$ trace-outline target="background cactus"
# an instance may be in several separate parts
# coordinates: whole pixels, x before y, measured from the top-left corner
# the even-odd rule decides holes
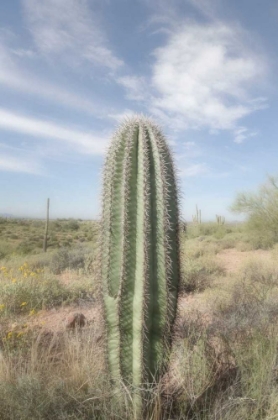
[[[224,225],[225,223],[225,217],[220,215],[216,215],[216,221],[218,225]]]
[[[144,383],[151,383],[157,380],[165,365],[167,352],[171,338],[171,329],[176,314],[178,290],[180,276],[179,253],[179,219],[177,189],[172,158],[163,136],[157,127],[149,120],[143,117],[133,117],[121,126],[113,138],[106,161],[104,172],[101,257],[102,263],[101,271],[103,290],[104,313],[106,323],[108,354],[108,363],[111,375],[114,380],[122,380],[127,384],[132,384],[136,389]]]
[[[193,223],[197,224],[201,224],[202,223],[201,214],[201,209],[198,209],[198,207],[196,204],[196,211],[195,215],[192,215],[192,219]]]

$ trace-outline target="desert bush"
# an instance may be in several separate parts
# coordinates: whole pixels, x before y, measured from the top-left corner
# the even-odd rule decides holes
[[[0,241],[0,260],[4,259],[6,257],[12,253],[14,248],[5,241]]]
[[[219,248],[219,253],[221,250],[235,248],[237,243],[235,239],[231,238],[226,238],[228,237],[224,236],[223,239],[216,242]]]
[[[60,274],[63,270],[67,269],[78,270],[85,270],[89,269],[90,262],[93,258],[94,250],[90,247],[80,245],[72,249],[62,248],[52,255],[52,260],[50,266],[50,270],[55,274]]]
[[[74,302],[80,299],[91,299],[91,295],[95,292],[92,281],[81,281],[67,286],[63,284],[56,278],[54,278],[47,273],[44,273],[43,269],[31,269],[28,263],[24,263],[18,269],[2,266],[0,272],[0,316],[5,316],[11,313],[20,315],[25,314],[33,315],[36,311]]]
[[[4,313],[7,314],[11,313],[18,314],[31,314],[35,311],[60,305],[70,297],[70,293],[55,279],[50,279],[44,282],[43,286],[39,286],[34,284],[30,284],[30,282],[19,282],[16,286],[10,285],[5,287],[5,289],[1,288],[2,297],[1,298],[1,307],[4,307]]]
[[[77,220],[71,219],[73,220],[69,220],[66,224],[65,227],[66,229],[74,231],[79,230],[80,226],[79,222]]]
[[[276,321],[276,317],[278,317],[278,270],[275,264],[266,262],[262,263],[255,260],[251,260],[243,266],[241,271],[239,281],[235,283],[226,304],[222,301],[217,311],[217,315],[223,324],[220,330],[228,329],[226,335],[230,337],[244,329],[245,332],[253,328],[263,328]]]
[[[34,220],[22,220],[12,219],[11,221],[7,220],[4,220],[0,227],[2,237],[5,241],[7,247],[11,246],[11,252],[15,252],[19,255],[28,255],[40,252],[43,243],[44,233],[44,221]],[[49,226],[49,235],[48,246],[51,250],[62,246],[67,247],[71,247],[74,242],[79,242],[79,238],[82,238],[81,241],[86,242],[95,240],[98,233],[99,225],[98,221],[79,222],[73,219],[72,220],[67,219],[60,221],[50,221]],[[3,254],[7,255],[6,250]],[[78,224],[79,228],[75,229]],[[17,238],[17,243],[14,242]]]
[[[220,252],[222,248],[220,244],[218,242],[214,241],[210,241],[202,237],[201,237],[197,239],[191,239],[184,242],[183,249],[183,254],[187,257],[194,259],[196,259],[202,257],[206,255],[211,255],[213,256]]]
[[[208,317],[204,317],[204,313],[195,310],[187,312],[183,318],[178,319],[175,330],[175,343],[172,355],[172,362],[170,371],[167,377],[167,392],[175,396],[173,404],[176,417],[172,414],[172,418],[219,420],[236,420],[245,419],[258,420],[276,418],[277,414],[277,390],[276,385],[278,378],[277,366],[278,354],[278,270],[275,264],[265,262],[251,261],[241,271],[239,280],[235,283],[226,299],[220,297],[218,305],[214,303],[213,310]]]
[[[18,239],[19,238],[18,234],[13,233],[13,234],[10,235],[10,238],[14,240]]]
[[[33,252],[34,252],[37,247],[37,243],[32,242],[29,240],[23,240],[25,241],[21,241],[16,248],[16,253],[23,255],[27,255],[32,253]]]
[[[205,255],[197,259],[185,257],[183,261],[182,268],[181,292],[189,293],[196,292],[201,292],[210,287],[214,276],[217,275],[225,275],[225,270],[217,261],[209,256]]]
[[[275,245],[273,244],[277,243],[278,237],[277,233],[275,231],[267,230],[269,231],[255,232],[253,231],[249,233],[250,238],[249,241],[252,246],[253,249],[270,249]],[[250,224],[248,224],[247,227],[250,228]]]
[[[228,303],[221,305],[215,312],[213,322],[206,332],[216,340],[218,348],[222,348],[222,352],[226,354],[236,367],[238,372],[238,382],[235,388],[237,394],[233,395],[218,396],[218,405],[219,419],[238,419],[243,418],[254,419],[261,419],[268,418],[268,411],[270,402],[275,391],[273,384],[277,381],[277,360],[278,354],[277,325],[278,317],[277,272],[265,267],[261,267],[256,263],[251,263],[243,272],[241,281],[235,286]],[[230,398],[230,404],[226,399]]]
[[[205,268],[201,266],[195,261],[189,258],[184,265],[184,272],[182,276],[180,291],[185,293],[200,292],[204,290],[210,286],[211,282],[209,277],[206,272]]]
[[[230,390],[237,380],[238,376],[237,366],[230,360],[228,354],[222,354],[220,349],[213,340],[216,338],[211,335],[204,319],[204,313],[195,310],[187,313],[186,317],[182,319],[178,319],[175,330],[175,336],[176,338],[171,359],[171,368],[167,375],[166,390],[167,394],[174,395],[172,418],[183,419],[214,419],[214,409],[216,404],[217,398],[226,394],[226,398],[232,394]]]
[[[15,259],[15,263],[21,261],[21,265],[22,264],[27,260],[27,261],[29,266],[31,270],[45,269],[50,267],[52,259],[52,254],[48,252],[47,253],[41,252],[41,253],[34,255],[32,255],[28,256],[28,259],[25,258],[27,257],[23,257]]]
[[[258,193],[242,193],[238,194],[231,208],[235,213],[242,213],[247,215],[247,223],[246,227],[250,235],[250,240],[254,248],[271,248],[278,240],[278,187],[277,183],[278,179],[274,177],[269,177],[266,183],[260,187]]]
[[[186,233],[186,237],[190,239],[191,238],[195,238],[201,236],[212,236],[216,238],[216,239],[220,239],[222,238],[227,234],[233,233],[236,229],[236,227],[231,225],[218,225],[217,223],[211,222],[203,222],[205,223],[197,224],[191,223],[187,225]]]
[[[235,247],[238,251],[243,252],[245,252],[253,250],[253,247],[251,243],[249,242],[248,242],[241,241],[237,242]]]

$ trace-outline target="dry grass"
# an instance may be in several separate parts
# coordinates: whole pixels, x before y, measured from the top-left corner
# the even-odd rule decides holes
[[[110,396],[109,385],[106,381],[104,366],[102,343],[96,343],[99,333],[91,327],[89,329],[72,333],[65,332],[61,334],[55,335],[46,332],[34,337],[28,353],[19,350],[15,353],[9,351],[9,347],[5,346],[0,364],[0,403],[1,411],[0,418],[4,420],[21,419],[65,419],[69,418],[76,419],[105,418],[105,405]]]
[[[179,315],[175,328],[169,368],[159,384],[150,386],[146,393],[144,420],[273,420],[278,418],[278,288],[277,249],[273,250],[268,259],[263,257],[247,261],[237,270],[225,270],[229,265],[220,256],[224,247],[217,241],[191,240],[185,244],[183,262],[185,273],[184,293],[180,298]],[[7,270],[3,270],[0,284],[1,298],[5,296],[6,314],[2,309],[2,322],[0,366],[0,420],[6,420],[127,419],[133,419],[132,396],[134,391],[131,387],[121,384],[122,406],[116,396],[105,365],[105,345],[100,316],[89,322],[84,329],[66,332],[64,328],[52,329],[39,328],[35,323],[24,330],[31,308],[20,307],[22,299],[28,300],[34,295],[41,306],[47,289],[54,295],[48,301],[60,304],[69,298],[64,296],[58,303],[53,282],[44,290],[42,284],[49,276],[57,282],[59,294],[61,290],[71,296],[78,296],[80,290],[92,288],[92,293],[98,293],[93,283],[93,274],[77,267],[55,275],[47,259],[42,263],[31,259],[25,269],[17,270],[25,262],[19,259],[7,261]],[[11,288],[18,283],[12,283],[15,270],[22,289],[14,288],[9,295],[5,290],[8,284]],[[9,331],[11,315],[17,322],[17,326]],[[30,276],[34,271],[44,269],[36,276]],[[29,295],[24,298],[20,290],[24,290]]]

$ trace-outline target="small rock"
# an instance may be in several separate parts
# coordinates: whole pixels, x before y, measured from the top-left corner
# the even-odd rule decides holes
[[[75,313],[71,315],[70,315],[67,320],[66,327],[68,329],[74,329],[78,327],[81,328],[85,326],[86,321],[86,317],[81,313]]]

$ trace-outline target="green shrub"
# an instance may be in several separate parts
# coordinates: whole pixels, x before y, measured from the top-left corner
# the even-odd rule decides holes
[[[0,260],[5,258],[6,257],[13,251],[13,247],[5,242],[7,241],[0,241]]]
[[[24,255],[31,254],[34,250],[36,248],[36,244],[35,244],[28,240],[20,242],[16,249],[16,252],[19,254]]]
[[[19,236],[18,235],[13,233],[13,234],[10,235],[10,239],[17,240],[15,239],[19,239]]]
[[[29,313],[30,311],[34,311],[62,304],[67,299],[71,298],[71,294],[57,279],[49,277],[40,270],[31,270],[28,264],[24,263],[18,270],[2,268],[0,287],[0,304],[2,309],[1,313],[4,314],[13,313],[18,314]]]
[[[278,179],[274,177],[269,177],[266,183],[260,187],[258,193],[242,193],[238,194],[233,205],[232,205],[231,210],[237,213],[247,214],[247,223],[246,227],[250,237],[250,241],[255,249],[260,248],[271,248],[278,240],[278,184],[277,186]]]
[[[67,269],[77,270],[86,268],[88,261],[88,259],[93,257],[93,249],[90,247],[83,246],[79,246],[71,249],[66,248],[62,248],[54,254],[53,253],[52,260],[50,265],[50,269],[53,273],[58,274]]]
[[[80,226],[81,225],[77,222],[79,221],[73,220],[71,220],[67,222],[66,227],[68,230],[72,230],[74,231],[79,230]]]
[[[80,299],[85,300],[92,300],[93,295],[95,296],[97,292],[97,284],[94,285],[91,277],[80,279],[68,285],[63,284],[59,280],[49,273],[47,269],[40,268],[44,261],[33,257],[30,262],[24,262],[17,268],[13,265],[8,265],[0,267],[0,316],[7,316],[11,314],[21,315],[28,314],[32,315],[39,310],[46,309],[74,302]]]
[[[222,225],[212,222],[206,222],[199,224],[195,224],[193,223],[187,224],[186,235],[187,238],[196,238],[202,236],[212,236],[216,238],[217,239],[222,239],[225,235],[233,233],[236,229],[236,227],[228,224]]]

